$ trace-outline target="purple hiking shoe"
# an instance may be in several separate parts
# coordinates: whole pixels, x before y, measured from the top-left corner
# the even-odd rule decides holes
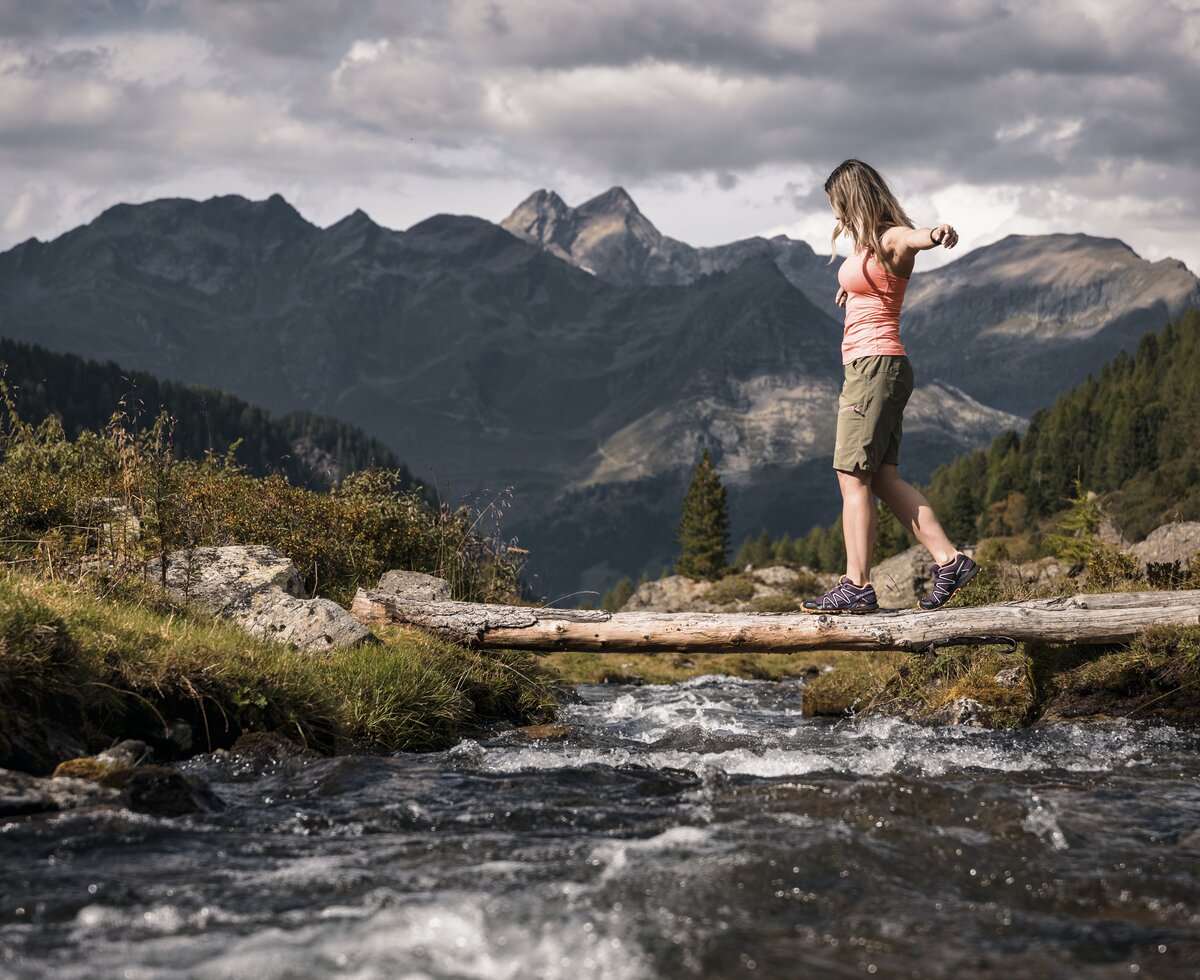
[[[856,585],[847,577],[843,577],[837,586],[818,598],[805,600],[802,604],[802,608],[805,612],[815,614],[837,614],[846,613],[857,614],[877,612],[879,609],[876,592],[871,584],[860,587]]]
[[[933,588],[931,593],[920,598],[918,608],[925,610],[933,610],[944,606],[955,593],[975,577],[981,569],[970,557],[960,554],[944,566],[934,564],[932,568]]]

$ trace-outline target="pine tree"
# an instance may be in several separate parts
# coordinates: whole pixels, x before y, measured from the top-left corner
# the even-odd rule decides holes
[[[676,539],[681,549],[680,557],[675,566],[676,573],[695,579],[717,579],[726,571],[729,545],[729,522],[726,492],[713,465],[711,453],[705,448],[683,501],[681,519],[676,531]]]
[[[1054,555],[1064,560],[1083,565],[1090,559],[1097,546],[1096,532],[1103,517],[1102,508],[1096,495],[1085,490],[1080,479],[1076,477],[1073,496],[1069,500],[1069,509],[1058,524],[1059,533],[1046,536],[1046,543]]]

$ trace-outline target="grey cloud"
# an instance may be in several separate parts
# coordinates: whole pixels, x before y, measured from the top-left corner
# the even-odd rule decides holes
[[[402,0],[52,0],[39,4],[0,0],[0,31],[9,38],[0,84],[0,162],[10,175],[40,173],[98,186],[122,176],[148,179],[217,166],[251,169],[263,180],[304,175],[315,181],[395,173],[568,172],[604,182],[634,182],[700,174],[727,189],[758,167],[794,165],[824,172],[849,155],[872,159],[927,193],[947,184],[1052,188],[1105,200],[1104,184],[1119,181],[1122,193],[1162,201],[1161,173],[1170,173],[1174,213],[1196,214],[1200,123],[1200,15],[1158,0],[1030,4],[1008,0],[880,0],[832,5],[814,0],[654,0]],[[152,82],[116,74],[105,46],[158,31],[189,32],[211,67],[207,80]],[[824,193],[796,188],[783,195],[801,213],[825,208]]]
[[[161,26],[174,21],[173,12],[150,0],[0,0],[0,37],[33,37],[81,35],[133,27]]]

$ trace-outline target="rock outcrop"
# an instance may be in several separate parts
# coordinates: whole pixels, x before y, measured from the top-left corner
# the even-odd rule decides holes
[[[622,608],[623,612],[647,611],[658,612],[772,612],[795,611],[801,598],[810,592],[815,595],[836,580],[836,576],[814,573],[806,569],[797,570],[786,566],[777,565],[754,569],[748,566],[746,571],[713,583],[675,575],[640,584]]]
[[[710,611],[712,607],[701,598],[709,589],[711,583],[695,580],[679,575],[673,575],[638,585],[633,594],[622,607],[622,611],[658,611],[663,612]]]
[[[1189,563],[1200,551],[1200,522],[1176,522],[1161,526],[1150,533],[1145,540],[1128,549],[1144,565],[1158,563],[1169,564],[1178,561],[1182,565]]]
[[[918,545],[878,563],[873,569],[871,577],[881,608],[913,608],[920,596],[930,593],[932,586],[932,556],[924,546]]]
[[[196,548],[172,552],[167,558],[165,577],[159,559],[146,566],[150,582],[163,582],[172,598],[193,604],[215,615],[233,622],[251,634],[286,643],[303,652],[322,652],[374,641],[374,635],[336,603],[324,598],[307,599],[295,566],[272,548],[256,545]]]

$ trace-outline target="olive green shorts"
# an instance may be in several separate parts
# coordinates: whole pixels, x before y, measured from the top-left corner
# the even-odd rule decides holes
[[[884,463],[898,464],[903,412],[913,389],[913,373],[908,357],[901,355],[871,355],[858,358],[844,365],[844,386],[840,397],[836,441],[833,463],[834,469],[852,472],[856,469],[874,472]]]

